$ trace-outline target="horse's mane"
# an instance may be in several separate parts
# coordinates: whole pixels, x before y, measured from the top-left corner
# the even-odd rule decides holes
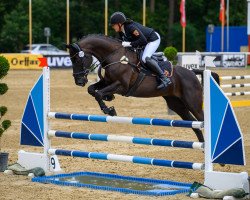
[[[101,34],[89,34],[85,36],[84,36],[80,39],[77,41],[79,42],[87,38],[98,38],[108,40],[111,42],[121,43],[121,40],[117,38],[111,37],[113,36],[108,36]]]

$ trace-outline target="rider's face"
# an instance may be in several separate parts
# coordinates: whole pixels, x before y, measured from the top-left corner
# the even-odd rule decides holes
[[[121,30],[120,29],[121,25],[120,27],[119,24],[113,24],[112,27],[115,31],[116,32],[120,32]]]

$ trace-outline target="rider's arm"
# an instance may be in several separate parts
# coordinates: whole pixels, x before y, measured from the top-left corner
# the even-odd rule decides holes
[[[125,41],[125,38],[123,33],[121,32],[119,32],[119,39],[123,41]]]
[[[128,28],[130,33],[132,34],[133,38],[135,38],[135,40],[131,42],[132,47],[144,46],[147,45],[147,40],[143,33],[140,30],[140,29],[133,25],[130,25]]]

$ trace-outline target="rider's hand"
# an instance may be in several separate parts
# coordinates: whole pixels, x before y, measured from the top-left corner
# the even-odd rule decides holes
[[[131,43],[129,42],[122,42],[122,46],[125,47],[131,47]]]

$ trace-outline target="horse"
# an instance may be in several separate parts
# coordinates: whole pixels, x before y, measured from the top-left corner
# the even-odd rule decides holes
[[[180,116],[183,120],[196,121],[204,121],[203,104],[203,91],[202,86],[194,72],[180,66],[175,66],[174,65],[171,78],[172,84],[158,91],[157,86],[159,82],[156,76],[152,75],[146,75],[141,78],[141,74],[138,68],[140,61],[135,51],[128,48],[123,47],[120,40],[103,35],[90,34],[84,37],[75,43],[71,44],[66,44],[66,48],[68,48],[73,66],[73,75],[76,85],[84,87],[88,81],[88,75],[92,68],[92,56],[95,56],[100,62],[100,69],[98,73],[100,80],[88,87],[88,93],[94,97],[98,103],[101,109],[104,113],[112,116],[116,115],[115,107],[107,107],[104,101],[112,101],[114,98],[114,94],[137,97],[141,98],[160,97],[160,96],[164,98],[168,107]],[[204,143],[204,138],[201,130],[197,129],[193,129],[199,141]],[[105,74],[103,77],[100,72],[103,68],[105,70]]]

